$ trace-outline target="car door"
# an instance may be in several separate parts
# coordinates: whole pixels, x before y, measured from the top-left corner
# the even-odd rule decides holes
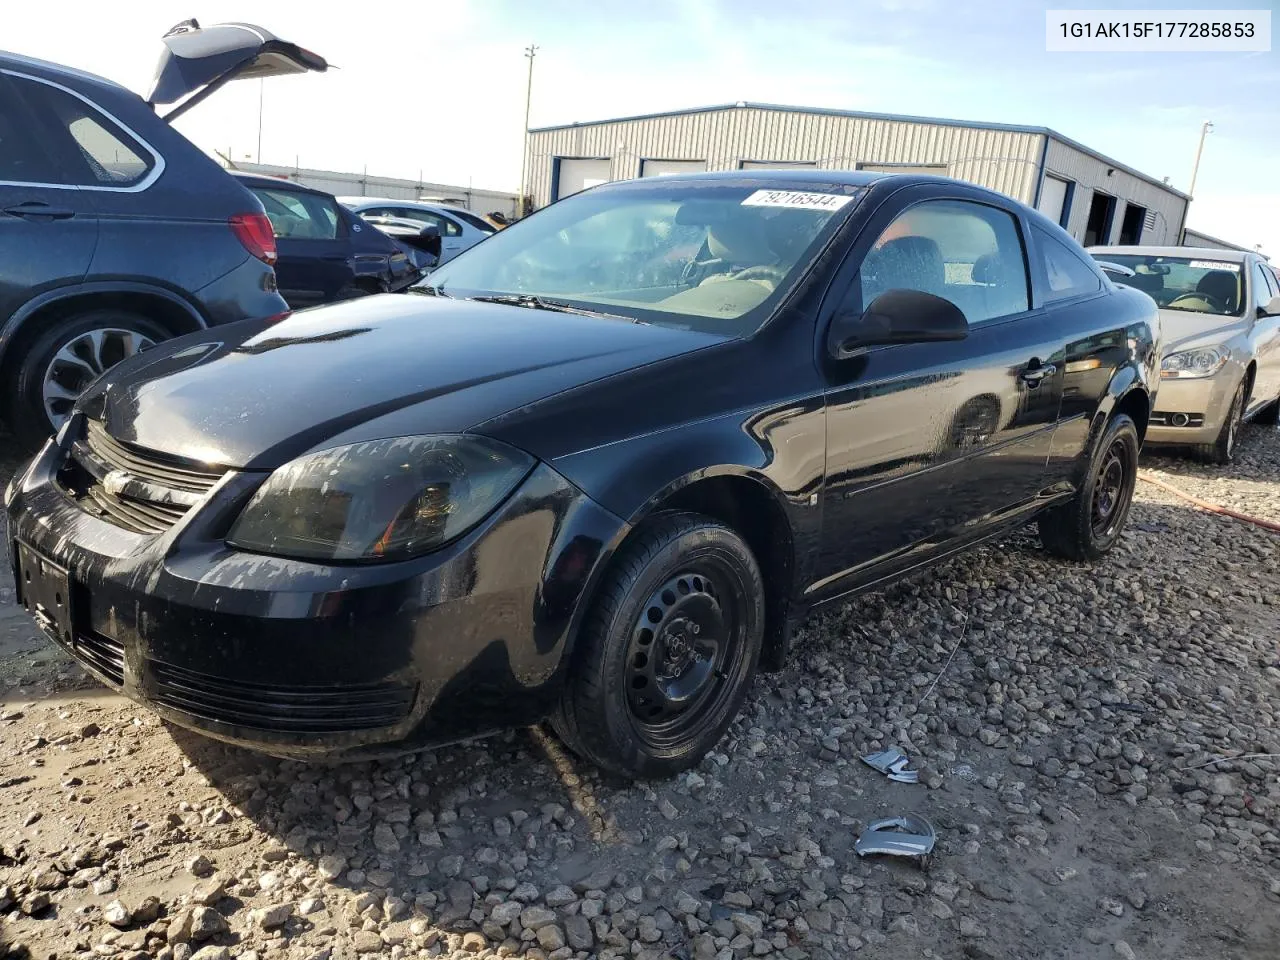
[[[1035,222],[1029,232],[1032,248],[1032,276],[1038,302],[1042,303],[1048,320],[1063,346],[1052,358],[1062,377],[1062,400],[1049,461],[1049,482],[1053,484],[1078,484],[1081,467],[1088,455],[1091,430],[1117,370],[1153,349],[1145,321],[1128,326],[1121,317],[1130,315],[1124,311],[1106,308],[1107,290],[1097,264],[1064,233],[1054,232]]]
[[[1253,341],[1255,345],[1257,367],[1250,403],[1249,414],[1254,413],[1259,407],[1268,403],[1280,393],[1280,316],[1268,314],[1267,308],[1272,298],[1277,295],[1274,273],[1260,260],[1254,260],[1251,276],[1252,303],[1250,307],[1250,316],[1254,324]]]
[[[828,299],[835,298],[834,316],[860,314],[879,294],[891,289],[917,289],[946,298],[961,308],[970,324],[966,338],[956,342],[903,344],[871,348],[853,359],[827,362],[827,479],[824,491],[823,533],[817,590],[828,595],[848,590],[960,547],[1004,524],[1027,517],[1043,490],[1060,397],[1061,376],[1049,360],[1060,344],[1031,300],[1022,220],[1013,207],[992,203],[986,194],[971,194],[958,187],[915,186],[892,195],[856,241]]]
[[[340,291],[350,288],[355,278],[349,232],[333,201],[321,195],[287,188],[253,186],[252,190],[262,203],[275,233],[277,245],[276,274],[280,292],[293,310],[338,300]]]
[[[81,281],[89,268],[98,236],[98,222],[95,210],[56,155],[48,129],[31,102],[46,87],[42,81],[0,70],[0,325],[45,290]],[[0,326],[0,337],[9,333]]]

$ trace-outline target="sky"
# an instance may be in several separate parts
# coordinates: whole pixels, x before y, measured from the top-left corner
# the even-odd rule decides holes
[[[1276,9],[1276,0],[1031,3],[1024,0],[652,0],[439,0],[410,4],[326,5],[309,0],[254,2],[133,0],[125,4],[65,0],[55,5],[7,3],[0,47],[98,73],[146,95],[165,30],[182,19],[253,22],[321,54],[338,69],[316,74],[230,84],[175,123],[198,146],[238,158],[515,191],[519,180],[528,60],[523,47],[537,43],[530,124],[537,126],[686,108],[740,100],[1046,126],[1186,191],[1203,120],[1211,120],[1188,226],[1280,257],[1280,53],[1046,53],[1045,7],[1095,9]],[[262,99],[261,153],[258,145],[259,95]]]

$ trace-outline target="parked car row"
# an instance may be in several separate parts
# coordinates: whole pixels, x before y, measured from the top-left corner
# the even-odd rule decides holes
[[[32,450],[66,421],[77,398],[92,380],[126,357],[171,337],[244,319],[271,317],[293,310],[376,293],[402,291],[426,273],[497,229],[465,209],[397,201],[343,204],[332,196],[287,180],[226,172],[167,123],[232,79],[327,70],[325,59],[250,24],[221,24],[203,29],[192,19],[170,29],[152,90],[145,100],[115,83],[73,69],[0,52],[0,414],[21,444]],[[157,107],[176,105],[162,118]]]
[[[1090,247],[1090,251],[1113,280],[1152,296],[1160,310],[1165,336],[1160,389],[1147,437],[1147,443],[1187,447],[1209,462],[1227,464],[1235,457],[1241,424],[1250,419],[1271,425],[1280,421],[1280,276],[1264,256],[1239,250],[1145,246]]]
[[[958,181],[907,173],[754,170],[649,178],[588,188],[498,232],[450,205],[333,197],[279,178],[228,177],[153,115],[145,102],[105,82],[10,58],[0,61],[0,93],[21,89],[23,122],[0,130],[0,172],[17,176],[7,243],[69,227],[48,257],[84,250],[31,312],[31,284],[8,283],[19,401],[60,430],[4,491],[19,598],[43,630],[107,683],[179,725],[281,755],[361,757],[390,747],[410,749],[547,719],[576,753],[623,776],[666,777],[700,762],[733,721],[758,671],[786,663],[793,626],[812,609],[887,583],[1035,520],[1046,551],[1078,562],[1102,559],[1125,531],[1143,442],[1186,440],[1228,460],[1243,417],[1273,415],[1280,389],[1280,285],[1258,257],[1162,249],[1084,250],[1051,220],[1007,196]],[[254,28],[189,24],[172,31],[151,101],[188,107],[228,75],[323,69],[323,60]],[[170,216],[196,204],[225,257],[192,265]],[[172,256],[195,274],[117,275]],[[105,230],[133,259],[101,248]],[[149,221],[122,214],[155,201]],[[440,264],[421,280],[418,253]],[[224,292],[246,275],[253,294]],[[39,157],[22,137],[40,129]]]
[[[22,599],[44,629],[105,681],[178,724],[276,754],[358,756],[390,747],[414,748],[550,718],[565,743],[593,763],[629,776],[668,776],[700,761],[734,719],[757,672],[787,662],[792,627],[811,609],[892,580],[1035,519],[1047,550],[1078,561],[1102,558],[1123,533],[1160,375],[1161,317],[1151,296],[1112,281],[1062,229],[1013,199],[968,184],[931,177],[812,170],[688,175],[609,184],[575,194],[503,230],[434,271],[405,297],[371,297],[185,337],[126,359],[87,390],[64,430],[5,492]]]

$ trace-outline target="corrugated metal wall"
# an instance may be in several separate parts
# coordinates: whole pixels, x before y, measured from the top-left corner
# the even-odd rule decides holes
[[[1075,183],[1067,229],[1077,240],[1083,241],[1091,202],[1095,190],[1118,198],[1109,236],[1099,243],[1117,242],[1126,201],[1145,207],[1154,223],[1142,231],[1141,243],[1177,245],[1186,209],[1186,201],[1180,196],[1055,139],[1050,139],[1046,156],[1046,171]],[[1115,171],[1107,176],[1108,168]]]
[[[1183,246],[1249,251],[1251,248],[1224,241],[1210,235],[1188,228],[1184,230]]]
[[[642,159],[703,160],[709,170],[737,170],[742,160],[785,161],[816,161],[823,168],[856,169],[858,162],[928,164],[945,163],[948,175],[978,183],[1029,202],[1033,199],[1043,137],[1037,134],[971,127],[745,107],[584,125],[537,132],[530,134],[530,186],[537,207],[551,202],[555,157],[610,158],[613,180],[638,177]]]
[[[267,176],[283,177],[313,188],[339,196],[368,196],[399,200],[414,200],[426,196],[458,199],[465,208],[484,214],[499,212],[509,217],[516,214],[516,196],[510,193],[434,183],[350,173],[236,161],[236,168],[243,172]]]

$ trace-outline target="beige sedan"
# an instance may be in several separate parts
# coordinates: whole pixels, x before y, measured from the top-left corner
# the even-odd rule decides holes
[[[1160,306],[1163,335],[1161,380],[1145,443],[1192,447],[1203,459],[1222,464],[1229,463],[1235,455],[1241,424],[1247,419],[1275,423],[1280,412],[1280,286],[1264,258],[1249,252],[1188,247],[1110,246],[1088,248],[1112,280],[1147,292]]]

